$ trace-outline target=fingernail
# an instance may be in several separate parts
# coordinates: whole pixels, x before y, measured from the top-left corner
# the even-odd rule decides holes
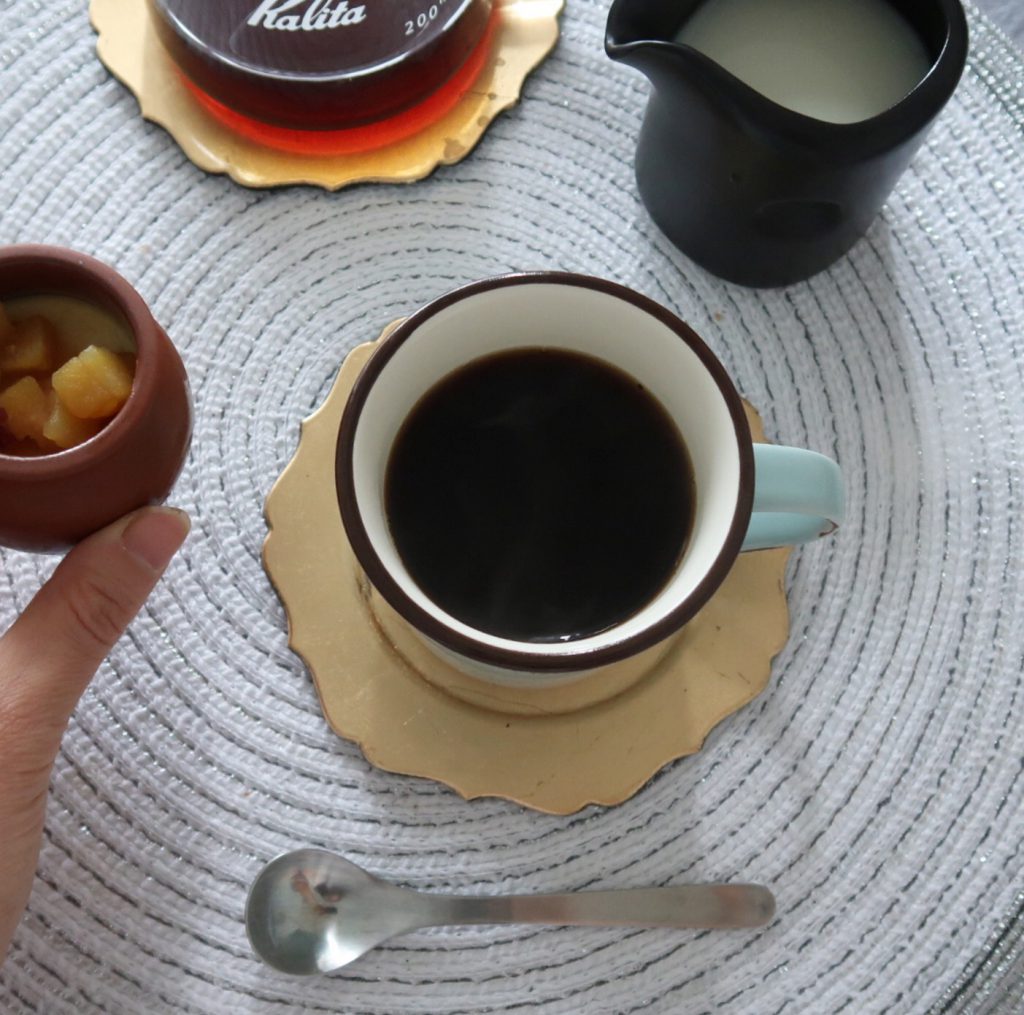
[[[128,525],[121,536],[122,546],[157,573],[165,568],[184,541],[190,529],[190,519],[186,513],[174,508],[153,508],[143,510]]]

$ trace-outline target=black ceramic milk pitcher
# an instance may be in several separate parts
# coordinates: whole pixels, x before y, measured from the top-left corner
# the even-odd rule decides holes
[[[655,223],[682,252],[716,275],[747,286],[780,286],[806,279],[844,255],[869,226],[960,79],[967,53],[967,25],[959,0],[890,0],[919,37],[932,64],[918,84],[898,102],[871,118],[849,123],[827,122],[775,103],[693,48],[673,41],[703,0],[613,0],[607,24],[606,49],[608,55],[645,73],[653,86],[638,142],[635,167],[640,195]]]

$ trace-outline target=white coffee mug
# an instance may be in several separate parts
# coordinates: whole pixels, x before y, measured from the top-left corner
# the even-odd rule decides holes
[[[547,272],[504,276],[473,283],[441,297],[413,314],[382,340],[355,382],[339,428],[336,474],[341,515],[351,546],[366,576],[390,607],[443,659],[472,676],[502,685],[540,687],[567,682],[624,661],[652,657],[714,594],[741,550],[790,545],[833,531],[843,518],[843,491],[840,470],[832,460],[810,451],[773,445],[753,445],[741,398],[721,365],[702,340],[677,317],[648,298],[612,282],[574,274]],[[483,356],[520,348],[554,348],[595,356],[632,376],[660,402],[677,426],[689,452],[694,475],[695,511],[690,538],[670,580],[646,605],[614,627],[574,640],[537,643],[514,640],[475,629],[434,604],[412,579],[389,532],[384,500],[385,476],[392,445],[411,410],[431,387],[460,367]]]

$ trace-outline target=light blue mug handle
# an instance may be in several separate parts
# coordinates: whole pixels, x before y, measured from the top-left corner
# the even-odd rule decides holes
[[[837,464],[823,455],[804,449],[768,444],[754,444],[755,480],[753,512],[742,547],[744,551],[794,545],[812,540],[835,530],[843,520],[845,512],[845,499],[841,472]]]

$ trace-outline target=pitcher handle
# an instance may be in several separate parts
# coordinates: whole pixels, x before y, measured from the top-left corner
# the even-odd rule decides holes
[[[826,456],[804,449],[768,444],[754,444],[755,480],[753,512],[742,547],[744,551],[794,545],[831,533],[842,523],[845,512],[845,499],[841,472],[837,464]]]

